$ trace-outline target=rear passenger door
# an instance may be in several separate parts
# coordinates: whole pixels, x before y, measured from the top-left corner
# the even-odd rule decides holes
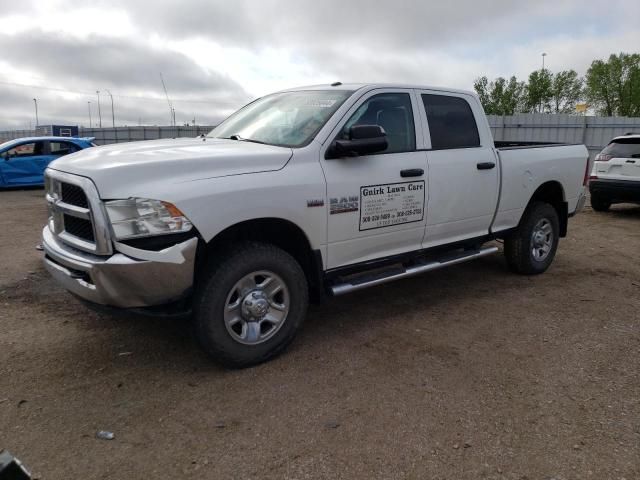
[[[419,90],[420,109],[425,130],[425,140],[428,144],[427,152],[429,197],[426,230],[423,244],[425,248],[482,236],[488,234],[497,203],[499,186],[499,167],[494,148],[493,139],[484,119],[482,110],[472,95]],[[483,119],[482,123],[475,119]]]

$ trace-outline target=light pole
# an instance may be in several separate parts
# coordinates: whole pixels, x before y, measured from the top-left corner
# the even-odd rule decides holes
[[[89,122],[89,128],[92,128],[91,108],[91,102],[89,101],[87,101],[88,106]]]
[[[33,100],[35,108],[36,125],[36,129],[39,124],[38,113],[37,99],[35,98],[33,98]]]
[[[102,128],[101,118],[101,114],[100,97],[100,91],[98,90],[96,91],[97,97],[98,106],[99,122],[99,127]]]
[[[110,97],[111,101],[112,119],[112,127],[115,128],[115,122],[114,105],[113,96],[109,90],[105,89],[105,90],[108,94]]]
[[[540,79],[542,82],[542,76],[544,75],[545,67],[545,58],[547,55],[548,54],[544,52],[541,54],[542,58],[542,67]],[[540,102],[540,113],[544,113],[543,110],[543,100],[541,97]]]

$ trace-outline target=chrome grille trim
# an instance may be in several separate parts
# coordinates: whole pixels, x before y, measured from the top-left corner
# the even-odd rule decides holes
[[[46,198],[50,214],[48,226],[53,235],[62,242],[76,249],[98,255],[109,255],[113,254],[110,231],[104,206],[92,181],[88,178],[70,174],[51,169],[45,169],[45,180]],[[91,221],[94,235],[95,242],[91,242],[65,231],[64,222],[64,215],[67,215]],[[87,200],[88,208],[67,203],[62,200],[62,183],[77,186],[83,190]]]
[[[87,220],[91,220],[91,212],[89,208],[80,207],[66,203],[64,201],[57,199],[48,193],[46,195],[46,199],[49,204],[55,203],[58,209],[64,213],[75,217]]]

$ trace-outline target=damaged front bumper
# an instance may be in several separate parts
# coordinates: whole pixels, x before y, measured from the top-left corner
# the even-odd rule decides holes
[[[103,305],[123,308],[146,307],[165,304],[181,299],[189,292],[193,284],[196,252],[198,240],[194,237],[159,251],[144,250],[116,243],[117,252],[108,257],[95,255],[72,248],[58,241],[46,226],[43,231],[44,264],[53,278],[69,291],[87,301]]]

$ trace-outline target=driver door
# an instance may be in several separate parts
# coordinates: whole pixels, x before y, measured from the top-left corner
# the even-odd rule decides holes
[[[427,167],[426,151],[417,151],[423,144],[417,101],[411,89],[377,89],[363,96],[350,110],[333,132],[321,151],[321,163],[327,183],[328,212],[327,268],[334,268],[420,249],[425,230],[427,187],[426,179]],[[352,125],[381,125],[386,132],[388,145],[386,150],[372,154],[350,157],[326,159],[324,154],[334,140],[344,138]]]
[[[45,142],[41,141],[32,141],[17,145],[3,153],[0,164],[1,173],[6,186],[33,185],[40,185],[44,183],[43,174],[46,164],[47,157],[44,152]]]

